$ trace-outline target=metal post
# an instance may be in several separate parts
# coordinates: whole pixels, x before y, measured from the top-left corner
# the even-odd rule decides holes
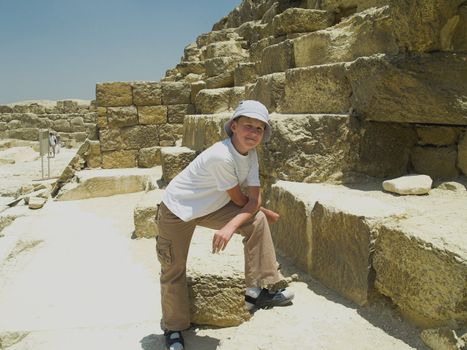
[[[42,179],[44,179],[44,162],[43,158],[46,154],[48,158],[49,144],[48,136],[49,132],[48,130],[39,130],[39,147],[41,159],[41,171]],[[49,166],[49,172],[48,176],[50,177],[50,163]]]

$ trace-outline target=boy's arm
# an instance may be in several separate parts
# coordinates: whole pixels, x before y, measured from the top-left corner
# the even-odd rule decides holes
[[[233,188],[227,191],[230,196],[232,201],[239,206],[244,207],[248,203],[249,197],[245,196],[241,191],[238,185]],[[275,223],[279,218],[279,214],[269,209],[268,210],[260,205],[258,209],[265,214],[267,218],[269,223]],[[261,204],[261,195],[259,191],[258,199],[259,205]],[[256,188],[259,190],[259,187],[249,187],[249,191]]]
[[[222,228],[214,234],[212,246],[212,252],[217,253],[225,249],[226,246],[235,231],[257,211],[264,209],[260,207],[261,202],[260,187],[249,187],[249,192],[248,197],[242,193],[238,185],[227,191],[233,202],[243,208],[240,212]],[[268,214],[273,216],[277,216],[275,220],[276,222],[279,215],[266,209],[265,210],[271,213],[265,213],[269,218]]]

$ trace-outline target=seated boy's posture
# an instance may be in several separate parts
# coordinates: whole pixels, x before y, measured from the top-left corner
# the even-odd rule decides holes
[[[228,122],[223,126],[230,137],[213,145],[200,154],[195,160],[171,181],[166,190],[156,216],[159,229],[157,240],[157,252],[161,267],[161,299],[166,342],[169,349],[183,349],[183,339],[180,331],[190,327],[190,309],[186,279],[186,262],[191,238],[196,225],[216,229],[212,243],[212,252],[217,253],[225,249],[234,232],[240,233],[243,237],[245,260],[246,304],[249,309],[270,307],[289,304],[293,297],[293,293],[284,289],[273,291],[268,289],[282,281],[282,277],[278,271],[278,266],[268,223],[278,221],[278,214],[261,206],[261,197],[257,154],[255,148],[263,141],[268,141],[271,134],[268,111],[265,106],[256,101],[248,100],[241,102]],[[240,189],[246,185],[249,193],[244,195]]]

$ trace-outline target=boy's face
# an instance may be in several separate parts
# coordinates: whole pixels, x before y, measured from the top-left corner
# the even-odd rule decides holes
[[[233,121],[231,125],[232,134],[232,141],[237,150],[242,154],[246,153],[250,150],[255,148],[262,140],[266,126],[264,122],[250,117],[241,116]]]

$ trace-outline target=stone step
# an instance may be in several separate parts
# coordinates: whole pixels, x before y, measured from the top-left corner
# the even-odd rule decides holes
[[[240,101],[244,99],[245,95],[245,87],[226,87],[228,88],[205,89],[200,90],[197,94],[195,98],[195,106],[198,113],[217,113],[225,111],[234,110]]]
[[[389,56],[385,55],[377,55],[366,58],[361,58],[351,63],[347,64],[345,77],[351,87],[352,95],[352,107],[354,111],[368,120],[406,123],[449,124],[463,126],[467,125],[467,105],[458,101],[465,99],[467,88],[467,54],[456,53],[434,53],[430,54]]]
[[[85,170],[77,171],[74,175],[72,182],[69,182],[63,186],[57,196],[57,200],[63,201],[112,196],[118,194],[130,193],[150,190],[158,187],[158,181],[161,179],[162,171],[161,167],[155,167],[146,169],[140,168],[100,169]]]
[[[272,138],[270,142],[258,148],[261,168],[266,179],[279,179],[293,181],[318,182],[327,181],[331,182],[354,181],[363,174],[378,177],[397,177],[407,173],[410,150],[416,142],[417,135],[414,131],[398,125],[389,125],[385,123],[361,123],[355,118],[345,114],[285,114],[271,113]],[[230,113],[186,115],[184,127],[183,145],[197,151],[201,151],[227,136],[223,129],[223,124],[230,117]]]
[[[270,105],[277,106],[276,111],[282,113],[346,113],[351,111],[367,120],[386,122],[467,125],[466,108],[458,99],[467,89],[467,82],[463,77],[467,75],[466,54],[435,53],[431,54],[390,56],[382,54],[361,58],[349,63],[336,63],[289,69],[285,72],[283,92],[275,87],[278,93],[262,92],[266,96],[274,96],[274,102],[265,101]],[[247,91],[256,91],[254,87]],[[281,72],[275,74],[280,77]]]
[[[207,228],[198,227],[194,234],[187,263],[187,276],[191,306],[191,321],[196,324],[223,327],[236,326],[251,318],[244,305],[244,293],[245,289],[244,276],[244,259],[242,239],[241,235],[234,235],[229,243],[227,250],[220,254],[212,254],[210,250],[212,246],[212,237],[215,231]]]
[[[399,53],[399,48],[394,34],[394,28],[390,16],[388,7],[371,8],[346,19],[332,27],[301,36],[295,39],[290,40],[290,56],[293,61],[294,67],[301,67],[340,62],[349,62],[354,60],[359,57],[369,56],[379,53],[395,54]]]
[[[465,282],[467,275],[467,248],[464,233],[467,227],[465,192],[454,192],[434,188],[427,196],[409,196],[399,197],[382,191],[381,183],[349,187],[326,184],[308,184],[280,181],[271,187],[270,208],[281,213],[281,220],[271,227],[276,248],[289,257],[301,268],[344,296],[361,305],[371,301],[373,289],[387,296],[413,321],[422,326],[461,324],[467,320],[467,313],[463,305],[467,288]]]
[[[180,172],[196,157],[196,152],[190,148],[184,147],[161,147],[162,180],[167,184]]]
[[[349,16],[368,9],[374,6],[387,6],[389,10],[390,19],[392,23],[391,29],[399,45],[406,49],[403,51],[416,52],[453,51],[461,51],[465,50],[465,40],[466,36],[465,29],[462,25],[457,25],[462,17],[462,11],[465,11],[465,3],[463,7],[461,1],[449,2],[450,1],[429,0],[425,1],[423,6],[417,6],[415,3],[402,0],[372,0],[368,1],[322,1],[318,4],[320,9],[336,13],[337,19]],[[430,21],[425,21],[426,18],[430,18]]]
[[[344,20],[336,25],[272,45],[264,48],[259,70],[260,74],[267,74],[284,71],[289,68],[301,67],[340,62],[349,62],[361,57],[369,56],[380,53],[397,54],[406,50],[406,46],[402,43],[394,24],[395,6],[383,6],[381,7],[373,7],[356,13],[352,16],[344,18]]]
[[[282,113],[346,113],[350,111],[351,105],[352,88],[350,83],[346,77],[346,70],[345,63],[334,63],[301,68],[288,69],[285,73],[285,77],[284,94],[280,102],[276,102],[278,106],[277,110]]]

